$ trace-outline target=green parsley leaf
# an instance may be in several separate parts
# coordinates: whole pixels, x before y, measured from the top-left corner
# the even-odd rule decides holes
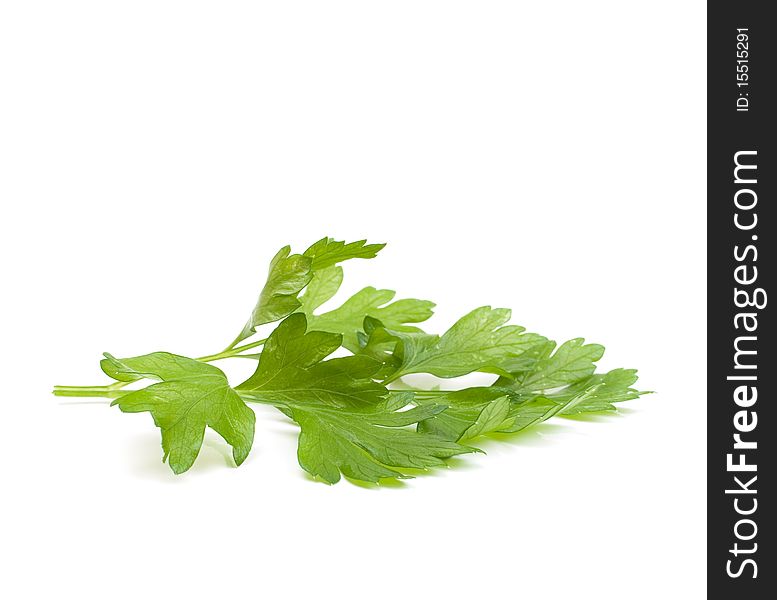
[[[109,356],[104,368],[114,374],[119,381],[127,381],[126,377],[156,379],[161,381],[142,389],[128,393],[113,401],[124,413],[150,412],[162,435],[163,458],[177,475],[187,471],[193,464],[199,453],[203,440],[206,426],[216,431],[232,446],[235,463],[240,466],[249,454],[254,438],[255,414],[229,385],[224,373],[216,367],[169,353],[157,352],[152,354],[119,360]]]
[[[335,241],[330,238],[323,238],[307,249],[302,255],[292,254],[289,246],[283,247],[271,261],[267,280],[248,321],[232,344],[233,346],[253,335],[258,326],[280,320],[297,310],[301,305],[298,296],[310,282],[317,271],[328,269],[340,262],[355,258],[373,258],[386,244],[366,244],[366,240],[349,243]]]
[[[296,312],[284,320],[271,334],[264,346],[255,373],[235,389],[240,391],[251,390],[254,396],[272,404],[283,406],[290,402],[323,402],[335,407],[346,407],[354,404],[372,405],[384,399],[387,393],[386,388],[372,380],[371,376],[380,365],[374,360],[365,356],[351,356],[321,361],[340,347],[342,335],[319,331],[306,332],[307,326],[305,315]]]
[[[303,312],[308,316],[314,312],[319,307],[334,297],[341,286],[343,281],[343,268],[339,266],[333,266],[315,272],[311,280],[300,299],[301,306],[299,311]]]
[[[340,333],[343,337],[342,345],[352,352],[357,353],[360,348],[358,337],[362,330],[365,316],[379,320],[389,329],[402,332],[421,332],[420,328],[407,324],[423,322],[432,316],[435,303],[426,300],[406,299],[391,302],[395,295],[394,291],[377,289],[373,287],[366,287],[349,298],[339,308],[317,315],[312,312],[332,296],[326,297],[333,291],[336,273],[327,273],[329,280],[321,279],[318,283],[314,277],[315,286],[309,298],[310,285],[302,299],[302,310],[306,315],[311,329]]]
[[[172,380],[181,380],[206,374],[212,374],[212,367],[186,357],[164,352],[158,352],[132,358],[118,359],[106,352],[100,364],[102,370],[109,376],[118,381],[125,382],[131,382],[143,379],[150,379],[159,381]],[[203,366],[211,368],[202,369]]]
[[[477,450],[447,440],[437,435],[420,433],[403,427],[424,420],[444,410],[445,405],[427,405],[400,412],[389,411],[383,403],[372,407],[353,407],[337,410],[321,405],[297,405],[290,408],[290,415],[301,427],[298,452],[299,463],[305,470],[329,483],[337,483],[341,473],[352,479],[376,483],[382,478],[408,478],[407,474],[396,469],[426,469],[445,465],[443,459]]]
[[[371,328],[370,338],[376,338],[380,349],[384,348],[387,341],[393,338],[396,342],[393,352],[393,371],[386,381],[393,381],[405,375],[416,373],[427,373],[444,378],[451,378],[478,371],[509,375],[500,365],[506,361],[517,357],[546,338],[527,332],[519,325],[504,325],[511,317],[510,309],[496,309],[486,306],[475,309],[460,319],[442,336],[423,333],[405,333],[384,327]],[[376,346],[376,339],[368,339],[365,347]]]
[[[459,454],[475,451],[435,435],[425,435],[404,427],[434,416],[444,410],[445,406],[429,404],[400,412],[412,398],[413,394],[400,394],[398,398],[390,396],[387,389],[371,379],[382,365],[371,357],[357,355],[323,360],[340,345],[341,335],[316,331],[308,331],[304,314],[296,313],[283,321],[270,336],[262,352],[256,372],[237,388],[244,399],[274,405],[300,425],[298,460],[303,469],[329,483],[338,482],[341,473],[353,479],[375,482],[382,478],[401,478],[407,476],[396,469],[436,467],[444,464],[443,459]]]
[[[304,252],[304,256],[309,257],[312,259],[311,267],[313,271],[319,271],[350,259],[357,258],[367,259],[374,258],[380,250],[384,248],[386,244],[366,244],[366,240],[362,240],[346,244],[345,242],[340,241],[336,241],[330,238],[323,238],[311,246]]]
[[[617,410],[616,404],[634,399],[651,392],[641,392],[632,387],[638,379],[636,369],[618,369],[602,374],[598,374],[548,396],[556,402],[567,402],[562,414],[569,415],[592,412]],[[586,389],[592,389],[588,396],[572,404],[566,399],[578,395]]]
[[[593,374],[596,368],[595,363],[604,355],[604,347],[597,344],[585,344],[583,338],[575,338],[564,343],[556,349],[553,341],[547,341],[535,345],[530,351],[529,356],[523,357],[530,363],[521,370],[514,370],[507,364],[501,364],[502,368],[511,370],[511,377],[499,379],[496,385],[506,385],[513,389],[528,392],[551,389],[571,384]]]
[[[562,390],[537,396],[524,402],[514,404],[515,419],[512,425],[501,431],[508,432],[515,432],[540,423],[556,415],[568,415],[606,410],[615,410],[613,403],[634,399],[643,394],[629,387],[636,379],[635,370],[617,369],[605,374],[588,377]]]
[[[249,319],[233,344],[240,342],[254,334],[258,326],[279,320],[296,310],[300,305],[297,296],[310,281],[312,276],[311,272],[312,258],[296,254],[291,255],[290,246],[285,246],[275,255],[270,264],[267,280]]]
[[[546,340],[536,343],[520,356],[511,357],[499,364],[500,368],[511,371],[510,375],[501,377],[490,387],[475,387],[436,396],[434,401],[450,405],[445,412],[419,424],[419,431],[435,433],[451,440],[460,441],[493,432],[514,432],[542,422],[556,415],[615,409],[613,403],[637,398],[641,394],[630,387],[637,379],[635,370],[618,369],[602,375],[594,375],[595,363],[603,357],[604,347],[597,344],[585,344],[581,337],[566,342],[557,348],[555,342]]]
[[[431,433],[450,440],[459,442],[490,433],[505,430],[514,424],[514,412],[508,391],[490,387],[473,387],[438,395],[432,399],[422,399],[420,391],[417,401],[423,405],[427,402],[448,405],[447,410],[418,424],[418,431],[425,433]]]
[[[418,431],[432,433],[453,441],[461,441],[492,432],[515,432],[540,423],[556,415],[572,415],[581,413],[616,410],[615,403],[636,399],[646,392],[639,392],[631,387],[637,380],[636,371],[631,369],[616,369],[607,373],[584,376],[570,385],[545,393],[529,393],[518,384],[504,387],[496,384],[490,387],[476,387],[445,393],[436,394],[433,401],[428,399],[419,401],[445,404],[449,407],[446,411],[420,423]]]

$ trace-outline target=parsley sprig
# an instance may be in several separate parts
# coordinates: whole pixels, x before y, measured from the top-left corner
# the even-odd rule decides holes
[[[320,480],[335,484],[343,475],[351,479],[376,483],[385,478],[406,478],[418,470],[442,466],[449,457],[478,451],[477,439],[496,432],[516,432],[556,416],[616,410],[617,404],[645,394],[634,388],[637,371],[623,368],[597,374],[595,363],[601,359],[605,348],[577,337],[560,345],[511,323],[509,309],[480,307],[466,314],[441,335],[426,333],[418,326],[431,316],[435,304],[425,299],[394,299],[394,291],[366,287],[326,313],[317,310],[336,295],[343,281],[342,262],[375,257],[385,244],[349,243],[323,238],[298,255],[285,245],[271,261],[267,279],[247,322],[229,345],[217,353],[193,359],[161,351],[121,360],[107,353],[99,365],[114,383],[94,386],[54,386],[55,396],[106,396],[125,413],[149,412],[161,432],[163,459],[177,475],[189,470],[197,459],[207,427],[215,431],[230,445],[236,466],[245,462],[253,444],[256,418],[250,403],[272,405],[299,426],[298,459],[302,468]],[[493,385],[450,390],[418,390],[400,382],[405,375],[425,373],[441,378],[454,378],[474,372],[495,374]],[[256,370],[246,381],[232,387],[223,371],[209,363],[232,358],[257,360]],[[257,328],[277,324],[267,336],[257,340]]]

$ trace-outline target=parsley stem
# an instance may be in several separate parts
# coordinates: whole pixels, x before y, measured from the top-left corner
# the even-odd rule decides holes
[[[94,386],[93,388],[73,386],[57,386],[53,391],[53,395],[61,397],[96,397],[117,398],[133,392],[130,390],[122,390],[114,388],[112,389],[108,386]]]
[[[80,394],[85,395],[100,395],[97,393],[108,392],[114,392],[132,383],[119,381],[109,385],[87,386],[54,386],[54,395],[69,395],[76,396]]]
[[[246,350],[254,348],[263,345],[267,340],[266,338],[240,346],[229,348],[218,353],[201,357],[196,359],[201,362],[211,362],[213,361],[237,356]]]
[[[55,396],[72,397],[118,397],[130,392],[120,390],[133,382],[127,382],[119,381],[108,385],[84,386],[55,386],[53,392]],[[263,345],[267,339],[260,340],[229,349],[216,354],[204,356],[195,360],[202,362],[208,362],[233,357],[239,357],[240,353],[253,348]]]

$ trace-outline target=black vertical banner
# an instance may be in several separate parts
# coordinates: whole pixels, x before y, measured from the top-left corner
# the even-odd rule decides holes
[[[777,365],[774,358],[775,335],[771,292],[777,293],[772,283],[777,266],[774,251],[777,220],[773,204],[777,203],[777,132],[773,115],[777,107],[775,77],[777,73],[777,34],[770,14],[774,6],[769,2],[731,0],[708,3],[708,428],[708,596],[749,599],[777,598],[774,523],[777,420],[773,390]]]

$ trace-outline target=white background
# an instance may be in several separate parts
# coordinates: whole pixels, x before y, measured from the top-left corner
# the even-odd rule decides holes
[[[592,598],[704,598],[705,558],[705,8],[702,2],[394,2],[27,2],[4,2],[0,11],[0,195],[2,202],[2,510],[2,595],[7,598],[375,598],[563,597]],[[638,367],[641,387],[660,392],[630,404],[620,416],[550,422],[508,443],[486,442],[487,455],[463,458],[454,467],[392,487],[329,486],[309,480],[295,463],[296,428],[270,409],[261,409],[253,453],[240,469],[232,468],[224,442],[211,435],[192,471],[176,478],[160,460],[159,435],[147,414],[126,415],[98,400],[71,404],[50,395],[52,384],[104,384],[97,362],[103,350],[125,356],[162,349],[194,356],[220,350],[242,326],[264,278],[267,261],[286,242],[299,251],[322,236],[390,242],[378,260],[347,264],[344,294],[369,283],[439,303],[430,327],[439,332],[469,309],[485,304],[514,308],[514,321],[558,340],[579,336],[607,345],[602,367]]]

